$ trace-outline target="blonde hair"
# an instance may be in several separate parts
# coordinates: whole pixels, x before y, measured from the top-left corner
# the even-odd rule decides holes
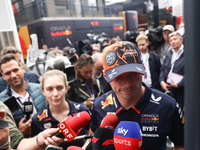
[[[50,70],[48,71],[39,78],[40,84],[40,88],[43,89],[44,89],[44,80],[48,77],[54,76],[55,75],[59,76],[63,76],[65,86],[67,87],[68,85],[67,77],[66,74],[61,71],[57,70]]]
[[[146,40],[147,43],[148,41],[148,37],[145,35],[141,34],[137,36],[136,41],[137,42],[141,40]]]

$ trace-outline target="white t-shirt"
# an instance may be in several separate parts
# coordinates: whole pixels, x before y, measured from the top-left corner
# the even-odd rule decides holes
[[[14,96],[15,97],[18,104],[22,107],[22,106],[25,101],[29,101],[33,103],[33,113],[31,115],[32,118],[37,112],[37,111],[33,102],[32,98],[27,91],[25,97],[20,95],[17,93],[11,88],[11,90],[12,94],[11,92],[12,96]]]
[[[148,87],[151,87],[152,85],[151,76],[149,64],[149,55],[150,57],[149,53],[141,53],[142,59],[144,64],[145,70],[146,75],[143,75],[142,80]]]

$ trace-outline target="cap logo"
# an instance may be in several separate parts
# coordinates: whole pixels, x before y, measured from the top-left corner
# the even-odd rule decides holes
[[[105,61],[106,65],[110,66],[114,64],[116,60],[116,53],[113,51],[109,51],[105,56]]]
[[[113,75],[117,74],[117,73],[114,68],[111,72],[112,73],[108,75],[109,79],[113,78]]]
[[[141,71],[143,70],[137,67],[135,68],[138,69],[140,71]]]

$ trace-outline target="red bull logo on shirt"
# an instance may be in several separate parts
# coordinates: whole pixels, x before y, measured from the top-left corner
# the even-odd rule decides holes
[[[103,110],[106,106],[113,105],[113,103],[112,94],[111,94],[106,98],[105,102],[103,101],[101,101],[102,107]]]
[[[42,114],[37,116],[39,119],[40,122],[43,118],[47,117],[46,116],[46,109],[44,109],[42,113],[40,113]]]

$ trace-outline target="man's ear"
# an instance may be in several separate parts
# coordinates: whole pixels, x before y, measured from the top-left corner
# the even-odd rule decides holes
[[[149,41],[147,41],[148,47],[149,45]]]
[[[107,80],[105,71],[103,69],[102,72],[103,70],[103,75],[105,79],[106,80]]]

